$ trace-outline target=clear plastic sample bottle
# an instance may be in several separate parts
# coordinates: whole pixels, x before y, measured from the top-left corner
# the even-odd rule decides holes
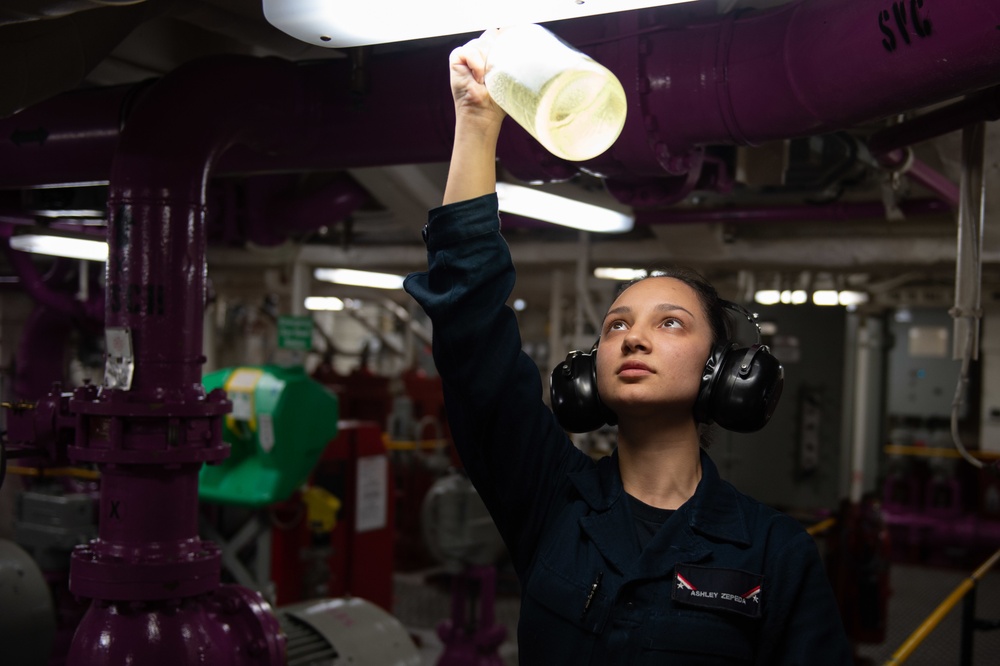
[[[626,119],[626,97],[621,83],[612,72],[586,55],[568,45],[546,29],[536,24],[525,24],[498,29],[490,38],[486,61],[485,85],[497,104],[551,153],[566,160],[579,161],[591,159],[606,151],[620,135]]]

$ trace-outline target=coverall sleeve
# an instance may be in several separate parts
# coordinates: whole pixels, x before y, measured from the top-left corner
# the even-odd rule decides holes
[[[515,313],[505,305],[516,279],[508,246],[501,236],[495,193],[431,209],[424,236],[428,251],[428,271],[407,276],[404,288],[418,301],[433,323],[433,356],[443,384],[446,409],[454,440],[467,473],[487,506],[509,550],[516,571],[521,574],[529,564],[553,497],[567,488],[566,473],[593,463],[571,443],[542,399],[542,385],[538,367],[521,349],[522,344]]]
[[[853,662],[850,645],[845,633],[838,608],[813,537],[803,530],[789,541],[769,562],[764,579],[771,578],[771,588],[779,591],[779,596],[772,600],[767,624],[764,628],[762,645],[757,661],[761,666],[852,666]]]

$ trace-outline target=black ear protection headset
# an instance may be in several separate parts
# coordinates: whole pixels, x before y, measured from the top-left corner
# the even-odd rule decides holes
[[[696,422],[708,424],[715,423],[727,430],[744,433],[754,432],[764,427],[774,412],[783,387],[783,368],[766,345],[761,344],[759,328],[753,315],[740,305],[727,301],[720,301],[722,306],[746,318],[755,326],[757,342],[746,348],[730,340],[714,346],[705,365],[693,411]],[[601,401],[597,388],[596,363],[597,341],[589,352],[573,351],[551,372],[550,393],[552,408],[561,426],[568,431],[577,433],[595,430],[606,424],[615,426],[618,417]]]

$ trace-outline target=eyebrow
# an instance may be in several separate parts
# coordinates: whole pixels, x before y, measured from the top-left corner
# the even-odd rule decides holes
[[[658,312],[669,312],[679,310],[684,312],[693,317],[695,316],[692,312],[683,306],[671,303],[660,303],[653,309]],[[619,306],[608,311],[605,316],[605,319],[612,315],[625,314],[630,314],[632,311],[632,307],[623,305],[624,306]]]

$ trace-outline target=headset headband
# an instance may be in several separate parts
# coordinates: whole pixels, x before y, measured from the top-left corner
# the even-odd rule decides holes
[[[758,321],[758,313],[752,313],[744,307],[734,302],[723,299],[719,299],[720,305],[726,309],[731,310],[747,320],[753,325],[756,336],[755,344],[759,345],[762,341],[761,336],[761,330]],[[737,336],[729,335],[730,341]]]

